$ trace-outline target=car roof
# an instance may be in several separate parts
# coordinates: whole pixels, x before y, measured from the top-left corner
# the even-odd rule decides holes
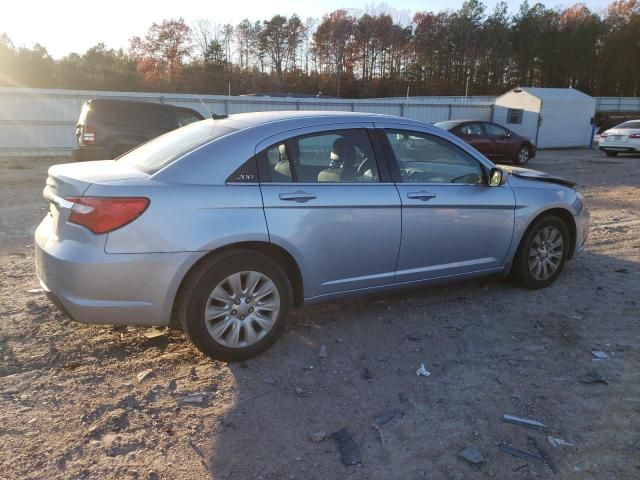
[[[217,121],[235,123],[236,128],[243,129],[270,124],[279,123],[278,126],[287,127],[283,124],[290,123],[294,124],[303,123],[307,126],[336,123],[355,123],[390,122],[424,126],[429,125],[419,121],[397,116],[371,113],[331,111],[268,111],[266,112],[257,112],[234,114]]]
[[[194,110],[190,108],[186,107],[177,106],[172,104],[153,102],[132,100],[121,99],[105,98],[94,98],[87,101],[87,103],[91,103],[92,105],[99,104],[115,104],[125,106],[149,106],[166,108],[173,109]]]

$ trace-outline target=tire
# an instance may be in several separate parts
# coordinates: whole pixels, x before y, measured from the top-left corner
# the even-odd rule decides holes
[[[530,158],[531,153],[529,148],[527,146],[523,145],[524,146],[520,146],[514,158],[514,163],[519,165],[523,165],[527,164]]]
[[[224,361],[240,361],[254,357],[269,348],[285,330],[293,302],[292,288],[289,279],[281,267],[263,254],[250,250],[233,250],[209,257],[188,274],[179,295],[177,313],[183,331],[196,347],[211,358]],[[205,320],[205,308],[211,311],[211,319]],[[253,288],[249,284],[258,278]],[[260,297],[266,291],[272,291],[268,295]],[[237,284],[235,291],[231,283]]]
[[[609,157],[615,157],[617,156],[619,152],[611,151],[605,151],[606,156]]]
[[[513,278],[521,285],[530,289],[537,289],[544,288],[550,285],[558,278],[566,263],[570,247],[570,236],[566,225],[558,216],[548,215],[537,220],[527,231],[521,242],[515,257],[513,267]],[[560,249],[558,249],[558,237],[553,235],[553,231],[562,238]],[[541,240],[546,243],[541,245]],[[560,254],[559,258],[555,255]],[[532,256],[535,252],[536,256]]]

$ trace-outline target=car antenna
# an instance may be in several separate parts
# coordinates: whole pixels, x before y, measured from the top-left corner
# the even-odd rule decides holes
[[[217,114],[213,112],[197,93],[194,92],[194,94],[200,102],[205,109],[209,112],[210,116],[210,118],[214,120],[226,118],[229,116],[225,114]]]

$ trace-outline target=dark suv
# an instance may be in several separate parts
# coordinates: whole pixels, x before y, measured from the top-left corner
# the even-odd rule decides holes
[[[76,136],[77,146],[73,150],[73,157],[74,161],[116,158],[137,146],[159,135],[196,121],[202,120],[203,116],[196,111],[171,105],[154,103],[105,99],[93,99],[86,102],[82,108],[76,128]]]

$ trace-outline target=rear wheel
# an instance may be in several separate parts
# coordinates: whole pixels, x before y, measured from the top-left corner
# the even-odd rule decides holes
[[[178,309],[178,317],[184,332],[199,349],[212,358],[227,361],[245,360],[261,353],[271,346],[285,329],[292,303],[292,289],[285,272],[274,262],[263,254],[248,250],[238,250],[211,257],[191,272],[181,291]]]
[[[515,163],[521,165],[528,163],[530,156],[530,152],[529,148],[523,145],[518,150],[515,157]]]
[[[605,151],[606,155],[606,156],[611,157],[615,157],[617,156],[619,152],[611,151]]]
[[[536,289],[547,287],[555,281],[563,269],[568,256],[570,236],[567,227],[559,217],[548,215],[538,220],[527,232],[522,240],[514,261],[513,274],[516,281],[527,288]]]

